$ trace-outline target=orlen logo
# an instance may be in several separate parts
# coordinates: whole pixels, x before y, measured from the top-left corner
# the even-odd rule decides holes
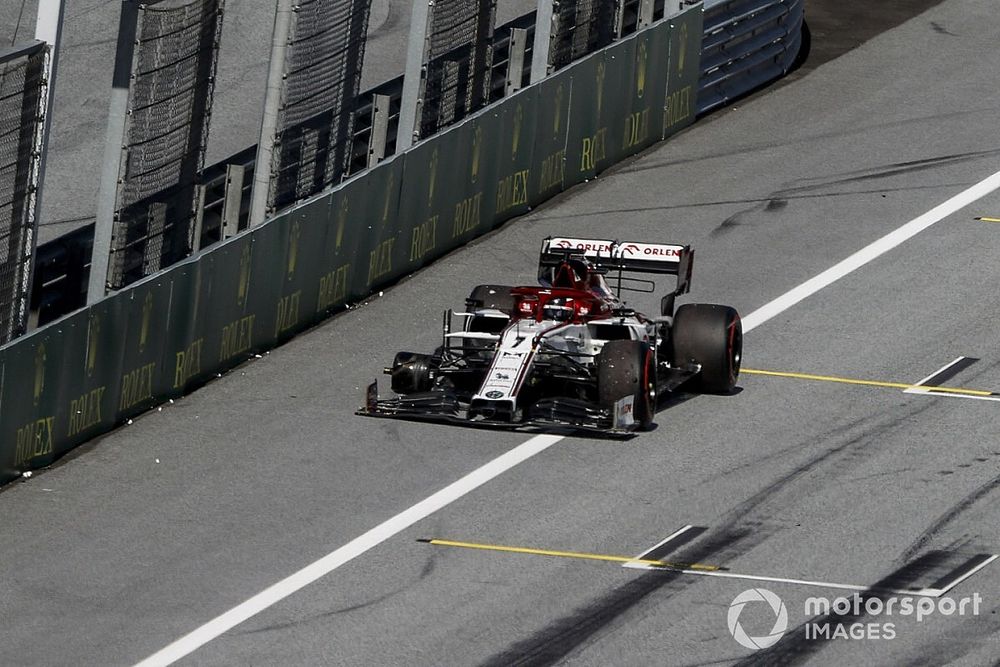
[[[583,243],[579,242],[574,244],[573,242],[563,239],[561,239],[555,244],[557,248],[564,249],[571,249],[580,250],[586,252],[595,252],[599,253],[604,252],[609,252],[611,249],[611,245],[607,244],[603,244]]]
[[[621,251],[623,255],[628,255],[641,254],[646,256],[667,257],[680,257],[681,253],[679,249],[654,246],[648,246],[640,247],[635,244],[629,244],[621,247]]]

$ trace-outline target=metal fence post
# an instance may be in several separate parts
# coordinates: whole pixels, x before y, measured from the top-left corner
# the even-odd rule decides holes
[[[615,12],[613,32],[614,39],[618,40],[622,38],[624,30],[625,10],[625,0],[615,0]]]
[[[372,98],[372,115],[367,167],[372,168],[385,157],[389,118],[390,96],[376,93]]]
[[[684,0],[665,0],[664,5],[664,16],[667,17],[673,16],[681,12],[684,4]]]
[[[199,252],[201,248],[201,240],[203,229],[206,195],[207,187],[203,184],[199,184],[195,186],[195,218],[190,245],[192,254]]]
[[[40,217],[43,195],[48,144],[49,139],[54,98],[54,91],[61,40],[64,11],[64,0],[40,0],[37,11],[35,39],[49,44],[49,55],[44,76],[46,83],[45,103],[42,112],[41,140],[35,196],[36,220]],[[35,259],[37,246],[37,231],[32,237],[27,280],[30,290],[33,283]],[[27,329],[37,322],[37,318],[33,318]]]
[[[229,164],[226,168],[226,176],[222,212],[222,227],[221,240],[230,238],[238,233],[245,175],[245,167],[241,165]]]
[[[413,144],[418,134],[418,124],[425,73],[425,62],[428,49],[429,31],[433,0],[413,0],[409,35],[408,39],[406,67],[404,77],[395,151],[397,155]]]
[[[117,193],[126,139],[129,90],[133,71],[139,4],[138,0],[122,0],[113,80],[109,106],[109,115],[96,212],[95,231],[86,303],[93,304],[105,296],[117,204]]]
[[[254,181],[251,194],[250,227],[255,227],[263,223],[267,213],[271,176],[272,158],[279,114],[281,109],[286,58],[293,11],[293,0],[277,0],[269,68],[261,127],[254,169]]]
[[[530,83],[536,83],[549,74],[549,64],[550,44],[553,30],[554,0],[538,0],[534,36],[531,70]]]
[[[647,27],[653,23],[654,12],[655,5],[654,0],[640,0],[639,4],[638,21],[637,29],[641,30]]]
[[[527,30],[519,28],[512,28],[509,40],[509,50],[508,65],[506,77],[505,91],[504,95],[508,96],[520,89],[522,85],[527,36]]]

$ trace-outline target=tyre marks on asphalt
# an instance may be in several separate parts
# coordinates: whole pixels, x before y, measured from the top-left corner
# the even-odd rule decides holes
[[[842,614],[832,610],[825,615],[814,617],[787,631],[781,639],[771,647],[757,651],[746,658],[736,663],[740,667],[769,667],[801,664],[814,657],[816,653],[837,642],[819,641],[806,636],[806,627],[815,624],[822,624],[850,626],[861,621],[868,616],[865,603],[869,599],[878,599],[884,601],[892,594],[879,592],[888,589],[916,587],[919,579],[940,565],[947,555],[945,552],[930,552],[908,564],[903,566],[886,576],[861,596],[862,603],[855,614],[853,608]]]
[[[657,600],[661,602],[684,590],[691,580],[680,573],[668,570],[660,570],[644,574],[598,597],[561,618],[556,619],[527,638],[512,644],[481,663],[485,667],[505,667],[510,666],[529,667],[554,664],[596,636],[628,612],[655,593],[660,593]],[[762,543],[774,530],[766,526],[745,524],[738,526],[734,525],[712,531],[696,544],[680,552],[677,558],[693,562],[726,562]]]
[[[674,559],[697,563],[708,562],[723,566],[750,552],[785,527],[771,520],[769,508],[776,500],[786,506],[793,502],[788,495],[816,493],[814,472],[834,465],[839,475],[849,469],[866,466],[868,447],[893,430],[911,422],[913,418],[934,406],[934,402],[922,402],[918,405],[897,406],[888,410],[880,408],[845,425],[839,425],[822,438],[811,437],[788,449],[788,456],[823,442],[822,449],[775,479],[729,510],[715,527],[711,528],[697,543],[680,551]],[[662,604],[698,580],[677,572],[660,570],[650,572],[597,597],[562,617],[553,620],[524,639],[514,642],[482,663],[486,667],[501,667],[505,665],[537,666],[554,664],[604,632],[614,623],[657,592],[656,603]],[[756,464],[772,470],[776,462],[755,458]],[[840,441],[831,446],[830,440]]]
[[[976,488],[941,515],[903,552],[902,558],[906,559],[923,549],[948,526],[960,516],[981,501],[1000,490],[1000,477],[996,477]]]

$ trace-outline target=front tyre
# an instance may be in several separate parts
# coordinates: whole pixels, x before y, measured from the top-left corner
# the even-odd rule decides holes
[[[690,383],[697,392],[727,394],[735,387],[738,380],[742,356],[742,326],[740,317],[736,310],[728,306],[712,304],[686,304],[677,308],[671,334],[671,364],[678,368],[693,363],[701,365],[701,371]]]
[[[656,394],[655,358],[652,350],[646,342],[633,340],[614,340],[606,343],[597,358],[597,385],[599,406],[613,411],[618,401],[629,396],[634,397],[633,408],[633,418],[642,430],[648,430],[652,425],[655,412]]]
[[[440,357],[404,351],[396,354],[390,371],[391,379],[391,388],[396,393],[401,395],[431,391],[433,384],[433,373],[440,364]]]

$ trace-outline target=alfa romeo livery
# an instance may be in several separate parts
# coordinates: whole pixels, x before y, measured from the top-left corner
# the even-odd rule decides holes
[[[729,393],[738,380],[742,350],[742,327],[738,313],[731,307],[712,304],[685,304],[675,309],[675,299],[689,291],[694,253],[690,246],[556,237],[544,239],[539,257],[538,286],[479,285],[471,292],[463,312],[444,312],[442,343],[431,355],[400,351],[385,372],[397,397],[380,399],[376,382],[369,385],[361,415],[451,422],[494,427],[586,430],[618,435],[652,427],[659,396],[677,390]],[[624,291],[653,292],[656,283],[633,274],[676,275],[676,288],[661,298],[659,317],[651,318],[630,308],[618,295]]]

